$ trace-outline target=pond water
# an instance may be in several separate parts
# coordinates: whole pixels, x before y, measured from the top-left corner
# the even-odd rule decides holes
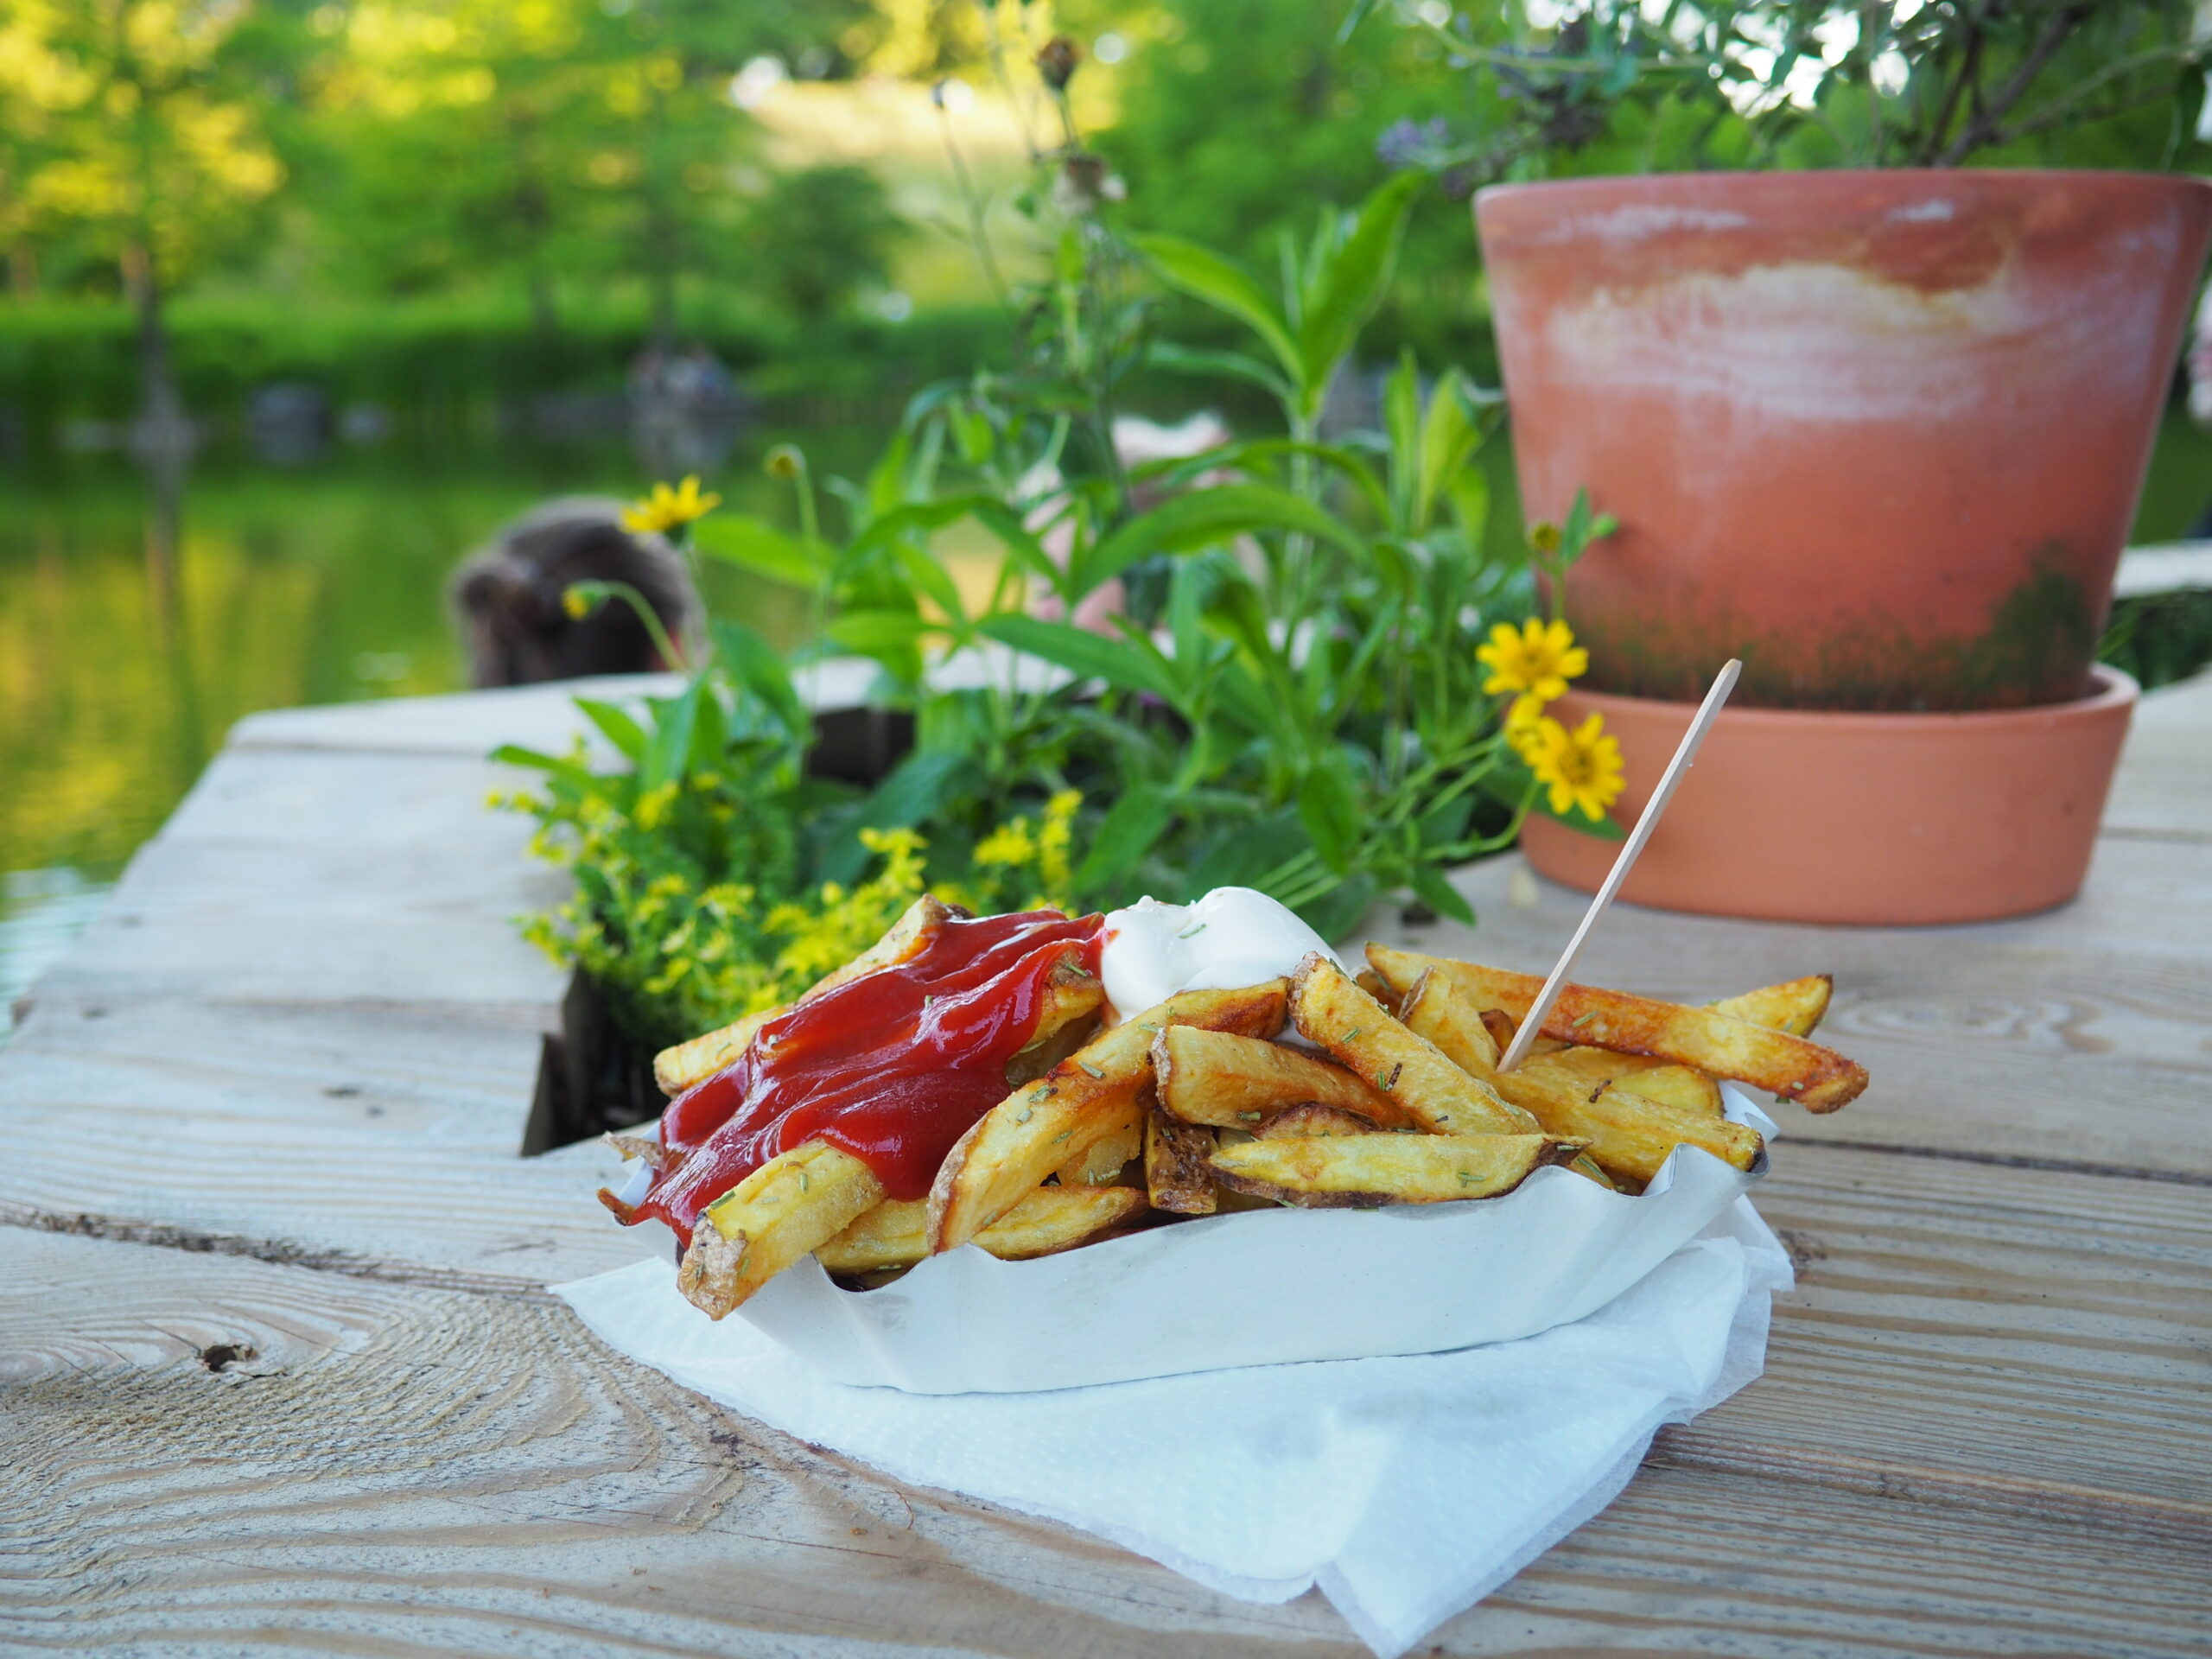
[[[120,457],[85,457],[0,474],[0,1039],[14,1001],[91,915],[134,849],[159,827],[239,718],[257,709],[448,691],[465,684],[465,664],[445,609],[444,582],[456,562],[512,517],[553,494],[638,494],[645,480],[620,442],[595,448],[343,451],[311,467],[280,470],[219,457],[192,469],[169,515],[137,468]],[[734,571],[715,570],[709,601],[791,644],[804,623],[797,595]],[[796,435],[779,426],[751,435],[708,482],[746,510],[789,516],[758,463],[767,443]],[[849,471],[864,463],[878,435],[842,428],[801,433],[819,466]]]
[[[445,691],[463,684],[463,663],[444,610],[443,582],[455,563],[503,522],[548,496],[576,492],[635,495],[645,477],[619,442],[595,448],[400,447],[334,454],[313,466],[282,470],[216,457],[186,478],[173,518],[161,512],[142,474],[121,458],[90,457],[0,471],[0,1041],[12,1002],[83,924],[137,845],[159,827],[237,720],[255,709]],[[770,420],[746,437],[709,482],[738,507],[788,519],[789,500],[758,465],[770,442],[804,440],[819,472],[860,472],[882,433],[864,426],[798,429]],[[2190,525],[2212,489],[2212,444],[2177,412],[2167,421],[2138,524],[2139,541],[2171,540]],[[795,593],[717,570],[709,600],[723,613],[747,616],[780,644],[798,639],[804,611]],[[1484,462],[1503,484],[1507,461],[1500,447]]]

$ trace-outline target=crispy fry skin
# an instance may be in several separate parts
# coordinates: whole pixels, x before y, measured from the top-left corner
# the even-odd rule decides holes
[[[1833,993],[1833,976],[1822,973],[1759,988],[1708,1005],[1710,1011],[1802,1039],[1809,1036],[1826,1015]]]
[[[760,1027],[789,1009],[787,1004],[748,1015],[727,1027],[660,1052],[654,1059],[655,1081],[671,1099],[737,1061]],[[925,893],[918,899],[875,944],[809,988],[798,1000],[802,1003],[879,968],[906,961],[920,952],[944,921],[968,914]]]
[[[1408,1111],[1351,1071],[1265,1040],[1185,1027],[1170,1027],[1153,1040],[1152,1057],[1162,1109],[1184,1122],[1255,1129],[1266,1116],[1301,1103],[1321,1103],[1362,1114],[1379,1126],[1392,1128],[1416,1126]]]
[[[1147,1112],[1144,1146],[1147,1186],[1150,1205],[1156,1210],[1186,1215],[1213,1214],[1217,1202],[1209,1160],[1217,1144],[1214,1129],[1175,1119],[1153,1103]]]
[[[679,1269],[678,1287],[687,1298],[716,1320],[740,1306],[771,1278],[842,1230],[885,1197],[881,1184],[863,1161],[823,1141],[811,1140],[765,1163],[701,1214]]]
[[[1291,1014],[1300,1032],[1390,1098],[1423,1128],[1441,1135],[1527,1134],[1537,1127],[1534,1119],[1452,1062],[1431,1041],[1401,1025],[1327,957],[1316,951],[1303,959],[1293,981]]]
[[[1510,1191],[1538,1166],[1572,1160],[1580,1147],[1541,1135],[1440,1135],[1384,1134],[1363,1135],[1268,1138],[1218,1150],[1213,1156],[1214,1173],[1221,1183],[1243,1193],[1306,1207],[1376,1207],[1387,1204],[1440,1202],[1490,1197]]]
[[[1127,1165],[1143,1153],[1144,1142],[1145,1107],[1141,1102],[1132,1102],[1117,1126],[1084,1151],[1061,1166],[1057,1173],[1062,1188],[1111,1185]]]
[[[1079,1190],[1045,1187],[1032,1192],[976,1238],[981,1248],[1004,1259],[1027,1259],[1082,1245],[1104,1230],[1135,1218],[1145,1210],[1144,1193],[1134,1187],[1103,1186]],[[884,1200],[814,1251],[823,1268],[835,1274],[851,1275],[912,1266],[926,1256],[927,1202]]]
[[[1081,966],[1072,949],[1047,979],[1037,1027],[1030,1042],[1006,1065],[1009,1088],[1040,1077],[1096,1033],[1096,1014],[1105,1001],[1102,982]]]
[[[1421,1006],[1412,1010],[1433,1032],[1439,1046],[1452,1061],[1496,1087],[1504,1096],[1534,1115],[1548,1133],[1587,1142],[1589,1154],[1608,1175],[1648,1181],[1675,1143],[1699,1146],[1739,1168],[1749,1168],[1764,1143],[1757,1132],[1707,1112],[1637,1096],[1623,1084],[1586,1082],[1573,1074],[1573,1050],[1535,1058],[1509,1074],[1495,1071],[1499,1050],[1484,1021],[1474,1017],[1475,997],[1458,979],[1428,969],[1421,974]],[[1471,1030],[1483,1033],[1479,1043],[1466,1038]]]
[[[1120,1125],[1127,1109],[1152,1082],[1150,1044],[1161,1030],[1173,1024],[1193,1024],[1255,1036],[1271,1035],[1282,1027],[1287,983],[1279,980],[1243,989],[1186,991],[1099,1037],[1039,1079],[1015,1091],[983,1116],[953,1147],[938,1171],[929,1200],[931,1251],[942,1253],[968,1241],[1064,1164]]]
[[[1379,1125],[1357,1113],[1324,1104],[1311,1103],[1294,1107],[1272,1117],[1257,1129],[1255,1138],[1264,1140],[1300,1137],[1372,1135],[1379,1132]]]
[[[1448,982],[1426,970],[1414,982],[1401,1003],[1401,1022],[1428,1040],[1471,1075],[1488,1080],[1511,1035],[1509,1032],[1502,1039],[1492,1030],[1487,1014],[1478,1011],[1470,998],[1453,996]]]
[[[1583,1081],[1592,1090],[1611,1081],[1643,1096],[1717,1117],[1724,1110],[1719,1086],[1712,1077],[1696,1069],[1644,1056],[1624,1055],[1603,1048],[1569,1046],[1547,1057],[1547,1062],[1562,1075]]]
[[[1837,1109],[1861,1093],[1868,1082],[1865,1068],[1834,1052],[1780,1031],[1753,1026],[1724,1014],[1595,988],[1571,985],[1565,988],[1542,1028],[1546,1036],[1629,1053],[1647,1054],[1686,1065],[1714,1077],[1739,1079],[1823,1113]],[[1541,988],[1541,978],[1370,944],[1368,959],[1392,988],[1410,986],[1424,969],[1438,969],[1473,995],[1478,1007],[1500,1007],[1517,1019],[1526,1013]]]

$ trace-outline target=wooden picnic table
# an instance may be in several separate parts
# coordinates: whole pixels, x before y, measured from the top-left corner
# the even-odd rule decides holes
[[[557,688],[263,715],[246,721],[74,950],[39,984],[0,1071],[0,1651],[560,1654],[1355,1655],[1363,1650],[1317,1593],[1277,1607],[1234,1602],[1084,1534],[885,1479],[721,1409],[603,1349],[543,1287],[634,1260],[641,1249],[591,1198],[610,1160],[594,1146],[517,1155],[561,975],[516,938],[511,918],[559,895],[558,875],[525,859],[522,821],[484,810],[494,741],[565,742],[574,721]],[[2018,921],[1914,931],[1823,930],[1616,910],[1584,961],[1587,980],[1700,999],[1819,969],[1837,976],[1832,1039],[1872,1069],[1874,1088],[1834,1118],[1792,1117],[1758,1203],[1797,1258],[1801,1287],[1778,1300],[1766,1376],[1690,1427],[1666,1431],[1621,1499],[1433,1640],[1436,1653],[1655,1648],[1758,1652],[2199,1653],[2212,1647],[2212,679],[2145,701],[2085,894],[2064,910]],[[1506,857],[1465,874],[1482,926],[1387,927],[1403,942],[1533,969],[1548,963],[1583,903]]]

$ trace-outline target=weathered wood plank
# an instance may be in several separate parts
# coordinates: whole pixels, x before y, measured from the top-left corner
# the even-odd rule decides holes
[[[2212,674],[2204,674],[2189,682],[2147,694],[2138,707],[2105,815],[2104,831],[2109,836],[2173,837],[2202,842],[2212,841]]]
[[[603,1351],[562,1309],[358,1281],[327,1274],[0,1230],[0,1646],[170,1653],[274,1650],[490,1654],[726,1652],[1153,1655],[1361,1652],[1317,1596],[1272,1609],[1231,1602],[1080,1535],[940,1494],[901,1490],[702,1402]],[[1822,1474],[1748,1478],[1699,1465],[1694,1449],[1666,1452],[1613,1508],[1434,1640],[1433,1653],[1713,1648],[1738,1651],[2153,1653],[2201,1652],[2209,1628],[2201,1588],[2212,1550],[2152,1525],[2073,1524],[2038,1514],[1875,1495]]]

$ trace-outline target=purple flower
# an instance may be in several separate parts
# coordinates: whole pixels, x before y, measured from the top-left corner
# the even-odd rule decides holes
[[[1420,124],[1408,118],[1395,121],[1381,134],[1375,148],[1378,158],[1385,166],[1393,169],[1432,164],[1435,155],[1451,145],[1451,133],[1447,122],[1439,116]]]

